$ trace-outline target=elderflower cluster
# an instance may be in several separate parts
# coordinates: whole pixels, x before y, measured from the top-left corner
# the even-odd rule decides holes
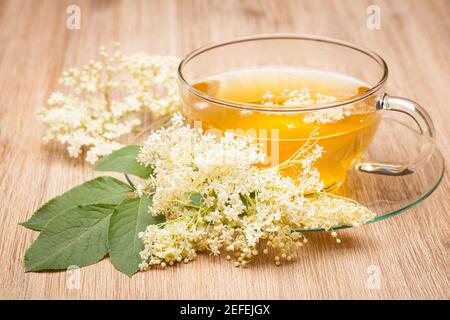
[[[293,90],[283,89],[279,95],[272,94],[269,90],[262,97],[262,104],[267,105],[277,105],[278,101],[282,101],[281,105],[286,106],[308,106],[316,104],[322,104],[329,103],[337,101],[337,97],[323,94],[318,92],[319,93],[312,93],[310,89],[306,87],[299,90]]]
[[[172,118],[172,125],[152,133],[141,150],[137,160],[142,164],[153,168],[153,175],[137,188],[140,195],[151,196],[153,200],[149,212],[153,215],[164,215],[167,221],[158,225],[149,225],[139,236],[145,245],[140,255],[142,259],[141,270],[145,270],[154,265],[166,266],[194,260],[199,252],[208,251],[214,256],[226,251],[228,261],[233,259],[236,266],[245,266],[262,250],[266,255],[272,248],[275,252],[275,264],[279,265],[284,261],[293,261],[296,257],[297,248],[307,242],[300,229],[323,228],[328,230],[337,225],[359,225],[373,218],[373,212],[351,200],[322,193],[317,171],[312,164],[320,156],[321,148],[315,145],[308,145],[291,160],[299,164],[299,177],[295,179],[281,175],[278,168],[262,169],[254,165],[264,162],[265,155],[260,152],[260,146],[250,138],[236,138],[230,132],[219,138],[184,125],[181,117],[177,115]]]
[[[265,92],[262,97],[261,103],[266,106],[273,106],[278,105],[290,107],[307,107],[317,105],[334,103],[339,101],[338,97],[325,94],[319,92],[313,93],[310,88],[305,87],[299,90],[293,90],[283,89],[280,94],[276,95],[269,91]],[[366,113],[371,110],[363,103],[352,104],[341,107],[336,107],[316,110],[306,113],[302,120],[306,123],[330,123],[338,121],[352,115]]]
[[[123,146],[117,139],[135,130],[141,123],[138,115],[151,111],[157,117],[161,115],[173,113],[179,109],[180,103],[177,86],[176,70],[179,62],[178,58],[168,56],[148,55],[144,53],[129,55],[122,53],[116,44],[114,52],[110,55],[103,46],[99,48],[99,61],[92,60],[80,70],[71,68],[64,72],[59,82],[67,88],[66,92],[55,92],[51,94],[46,106],[37,113],[47,128],[44,142],[55,140],[66,145],[70,156],[77,157],[86,150],[86,160],[91,163]]]

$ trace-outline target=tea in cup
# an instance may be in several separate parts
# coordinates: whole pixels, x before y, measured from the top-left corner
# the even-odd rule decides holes
[[[187,56],[179,66],[180,88],[184,114],[191,123],[201,124],[204,130],[233,131],[237,136],[252,135],[261,143],[269,159],[263,166],[277,166],[289,160],[307,143],[313,141],[322,147],[322,155],[316,164],[326,189],[334,188],[344,181],[349,170],[355,168],[368,172],[394,175],[407,173],[425,157],[434,146],[434,133],[432,123],[425,111],[412,101],[388,96],[381,91],[387,76],[387,67],[383,59],[374,53],[341,41],[315,37],[292,35],[263,35],[239,39],[199,49]],[[373,138],[382,119],[381,109],[405,112],[416,120],[424,137],[423,147],[417,158],[405,163],[395,164],[364,161],[363,156]],[[282,172],[295,178],[300,169],[295,166],[288,166]]]

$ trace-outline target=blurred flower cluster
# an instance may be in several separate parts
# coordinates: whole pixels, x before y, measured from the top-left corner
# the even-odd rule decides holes
[[[55,140],[66,145],[70,156],[77,157],[85,150],[87,162],[94,163],[100,158],[123,146],[117,139],[131,132],[141,124],[140,114],[152,111],[155,117],[172,113],[179,109],[180,103],[177,84],[176,71],[179,61],[178,57],[151,55],[143,53],[128,55],[121,52],[117,43],[112,53],[108,53],[104,47],[99,47],[99,61],[92,60],[80,70],[71,68],[64,72],[59,82],[67,89],[63,92],[55,92],[51,94],[46,106],[39,111],[38,116],[47,126],[44,142]]]
[[[307,143],[297,154],[294,160],[301,170],[298,179],[282,176],[277,168],[261,169],[254,165],[264,162],[265,155],[260,152],[260,146],[251,138],[236,138],[229,132],[220,138],[185,125],[180,115],[172,117],[172,125],[154,132],[149,136],[138,157],[139,163],[153,168],[153,175],[143,183],[137,186],[137,195],[153,197],[152,206],[148,209],[152,215],[164,215],[167,222],[157,225],[150,225],[139,235],[145,246],[141,254],[142,262],[139,267],[144,271],[153,265],[165,266],[194,260],[198,252],[207,251],[214,256],[226,251],[228,260],[233,260],[236,267],[245,266],[259,254],[260,249],[265,255],[271,250],[275,251],[275,264],[279,265],[284,261],[291,261],[296,258],[297,248],[307,241],[300,229],[322,228],[332,231],[332,226],[343,225],[357,226],[374,218],[374,213],[354,201],[322,192],[319,174],[313,163],[321,156],[322,148],[315,143]]]

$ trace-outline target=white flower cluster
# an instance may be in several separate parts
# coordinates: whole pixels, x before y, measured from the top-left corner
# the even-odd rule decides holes
[[[373,212],[350,200],[320,193],[321,184],[317,182],[318,173],[312,164],[322,150],[314,144],[309,144],[292,159],[300,168],[299,180],[281,175],[277,168],[261,169],[254,165],[264,161],[265,155],[260,152],[260,146],[250,138],[236,138],[231,134],[226,134],[222,137],[202,133],[201,129],[193,129],[184,125],[181,116],[177,115],[172,118],[172,126],[152,132],[141,151],[138,159],[143,165],[153,167],[153,176],[142,185],[138,186],[139,193],[153,197],[153,203],[149,210],[152,215],[165,215],[166,222],[159,225],[150,225],[139,235],[146,247],[140,254],[142,259],[141,270],[145,270],[154,265],[166,266],[195,259],[198,252],[208,251],[215,256],[226,250],[228,260],[235,258],[235,266],[246,266],[258,253],[258,245],[263,239],[266,246],[263,251],[266,255],[271,247],[277,251],[275,258],[276,265],[295,259],[297,247],[302,246],[306,239],[297,229],[324,228],[328,230],[337,225],[359,225],[373,218]]]
[[[48,126],[44,142],[55,140],[67,145],[67,149],[71,157],[77,157],[86,150],[86,160],[93,164],[100,158],[123,146],[117,139],[133,131],[141,122],[138,116],[142,113],[152,111],[155,116],[173,113],[179,109],[180,104],[176,74],[179,58],[168,56],[148,55],[143,53],[128,55],[121,53],[117,43],[114,52],[110,55],[103,46],[99,49],[99,61],[92,60],[80,70],[71,68],[64,72],[59,82],[68,89],[66,93],[60,92],[54,92],[47,101],[47,105],[39,111],[38,116]]]
[[[283,89],[279,95],[275,95],[269,91],[264,93],[262,103],[264,105],[277,105],[280,101],[282,106],[290,106],[294,107],[299,106],[309,106],[317,104],[322,104],[331,103],[337,101],[337,97],[323,94],[319,92],[315,93],[311,92],[309,88],[305,87],[299,90],[293,90]]]
[[[299,90],[293,90],[283,89],[280,95],[276,95],[268,91],[262,97],[261,104],[268,106],[278,105],[281,101],[281,106],[296,107],[305,107],[309,106],[334,103],[338,101],[338,97],[327,95],[319,92],[313,93],[309,88],[305,87]],[[358,104],[348,105],[341,107],[335,107],[327,109],[317,110],[306,113],[302,120],[306,123],[330,123],[338,121],[352,115],[366,113],[370,110],[363,103]]]

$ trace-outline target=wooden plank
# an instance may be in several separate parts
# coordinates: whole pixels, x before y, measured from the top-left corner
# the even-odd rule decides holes
[[[291,32],[326,35],[366,46],[380,53],[387,60],[391,72],[386,91],[416,100],[425,106],[433,118],[438,132],[438,144],[447,160],[450,156],[450,127],[447,123],[450,116],[448,85],[450,81],[450,2],[446,0],[420,1],[375,1],[381,8],[381,30],[369,30],[366,26],[366,9],[373,1],[346,0],[298,1],[173,1],[76,1],[82,10],[81,30],[68,30],[65,26],[66,8],[75,1],[11,1],[0,1],[0,156],[0,183],[2,194],[0,205],[0,298],[51,299],[181,299],[316,299],[339,298],[355,299],[402,298],[449,299],[448,223],[449,219],[449,174],[445,175],[442,185],[426,202],[400,216],[354,230],[342,231],[343,244],[337,246],[327,234],[312,234],[308,245],[301,252],[297,262],[278,268],[261,256],[249,269],[236,269],[222,259],[203,256],[193,263],[172,268],[141,273],[130,279],[114,270],[108,260],[81,270],[81,289],[68,289],[68,273],[24,273],[23,258],[26,249],[38,234],[17,225],[26,220],[42,203],[93,176],[92,167],[79,160],[68,159],[63,148],[55,144],[41,145],[44,128],[34,115],[37,109],[57,86],[57,79],[63,68],[82,65],[95,55],[99,45],[120,41],[125,52],[143,50],[151,53],[184,55],[194,48],[207,43],[256,33]],[[382,276],[381,290],[371,290],[366,285],[369,265],[379,265]]]

